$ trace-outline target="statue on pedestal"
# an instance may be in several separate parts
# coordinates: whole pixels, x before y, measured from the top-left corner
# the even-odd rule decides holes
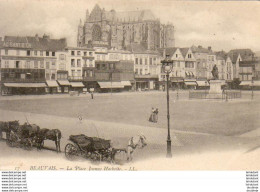
[[[211,72],[213,76],[214,81],[215,80],[218,80],[219,78],[218,73],[218,69],[216,65],[215,64]]]

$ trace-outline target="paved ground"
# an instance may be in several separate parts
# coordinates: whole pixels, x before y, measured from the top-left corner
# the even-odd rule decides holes
[[[55,98],[48,96],[40,96],[35,99],[32,97],[5,97],[0,99],[0,120],[6,120],[19,119],[22,123],[25,122],[25,115],[31,123],[35,123],[43,127],[60,129],[63,133],[62,150],[66,144],[69,135],[83,133],[90,136],[98,136],[103,138],[112,139],[114,147],[125,147],[129,138],[135,134],[142,133],[146,135],[148,141],[148,145],[145,149],[136,151],[132,165],[136,166],[139,169],[212,169],[260,169],[258,164],[260,157],[259,142],[260,144],[259,123],[259,95],[256,93],[253,101],[249,100],[251,93],[244,93],[248,97],[238,101],[231,101],[227,102],[219,101],[209,101],[187,100],[187,92],[182,92],[179,100],[175,101],[175,93],[171,93],[171,117],[172,127],[176,131],[172,131],[173,149],[173,159],[165,159],[166,128],[165,93],[155,92],[153,93],[132,93],[96,95],[95,99],[91,101],[88,96],[73,97],[65,96],[55,96]],[[75,167],[75,162],[70,162],[65,159],[64,154],[57,154],[52,151],[55,143],[47,142],[46,147],[51,150],[35,151],[26,151],[16,148],[8,148],[3,140],[0,145],[2,167],[9,167],[15,160],[28,169],[28,164],[43,165],[50,163],[60,165],[61,163]],[[147,121],[152,106],[158,107],[160,111],[159,120],[159,124],[152,124]],[[88,161],[78,160],[76,164],[84,167],[91,165]],[[120,155],[117,157],[120,161],[125,159],[125,155]],[[77,116],[82,115],[83,120],[80,122]],[[124,166],[129,166],[129,164],[124,164]]]

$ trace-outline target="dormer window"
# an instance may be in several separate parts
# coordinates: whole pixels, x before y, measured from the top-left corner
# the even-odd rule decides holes
[[[176,58],[178,58],[178,54],[176,54]]]

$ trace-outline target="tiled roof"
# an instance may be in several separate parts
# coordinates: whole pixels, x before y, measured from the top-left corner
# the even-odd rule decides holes
[[[164,48],[166,49],[163,48],[159,49],[160,54],[162,55],[160,56],[164,56],[163,53],[164,55],[164,51],[165,49],[165,54],[170,56],[171,57],[172,57],[174,53],[175,53],[178,48],[176,47],[172,47],[170,48]]]
[[[139,10],[141,11],[137,10],[139,11],[132,11],[120,12],[116,12],[115,15],[116,19],[120,21],[127,21],[125,22],[130,21],[141,21],[152,20],[156,20],[156,19],[153,13],[151,12],[153,11],[147,10]],[[111,12],[107,12],[110,13],[111,15]]]
[[[64,50],[67,45],[66,39],[65,38],[61,39],[51,39],[47,36],[43,37],[33,36],[35,37],[29,36],[28,37],[22,36],[5,36],[4,41],[6,42],[10,41],[14,43],[27,43],[31,44],[32,48],[32,49],[43,50],[53,51]]]
[[[198,46],[198,47],[193,45],[191,48],[192,52],[195,53],[212,53],[212,51],[211,51],[206,48],[205,48]]]
[[[244,60],[250,59],[251,56],[251,59],[254,55],[254,52],[250,49],[232,49],[234,50],[230,50],[229,53],[231,55],[235,55],[233,56],[237,58],[239,54],[240,54],[240,55],[243,61]]]
[[[184,58],[185,58],[185,57],[187,54],[189,50],[189,48],[180,48],[180,50]]]

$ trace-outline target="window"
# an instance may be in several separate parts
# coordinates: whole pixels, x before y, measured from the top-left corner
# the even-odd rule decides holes
[[[40,61],[40,68],[44,68],[44,61]]]
[[[100,55],[97,55],[97,60],[100,60]]]
[[[64,54],[60,54],[59,56],[60,60],[65,60],[65,55]]]
[[[135,74],[138,74],[138,69],[135,69]]]
[[[40,56],[43,56],[43,51],[40,51]]]
[[[75,67],[75,59],[71,59],[71,67]]]
[[[55,56],[55,52],[52,52],[52,56]]]
[[[105,70],[106,69],[106,65],[104,64],[102,64],[102,69]]]
[[[72,74],[72,76],[75,76],[75,70],[71,70]]]
[[[30,68],[30,61],[26,61],[26,65],[25,68]]]
[[[81,54],[81,52],[79,51],[77,51],[77,55],[80,56]]]
[[[151,57],[150,59],[150,65],[152,65],[152,61],[153,61]]]
[[[49,51],[46,51],[46,56],[49,56]]]
[[[140,69],[140,75],[142,75],[142,69]]]
[[[20,50],[16,50],[16,55],[20,55]]]
[[[55,68],[56,66],[56,62],[54,61],[52,61],[52,68]]]
[[[142,58],[140,58],[140,65],[142,65]]]
[[[138,64],[138,58],[135,58],[135,64]]]
[[[191,54],[188,54],[188,58],[191,58]]]
[[[93,60],[89,60],[89,66],[92,67],[93,67]]]
[[[147,65],[147,58],[145,58],[145,65]]]
[[[8,55],[8,49],[5,49],[5,55]]]
[[[16,66],[14,67],[19,68],[20,66],[20,61],[16,61]]]
[[[38,61],[34,61],[34,68],[38,68]]]
[[[77,70],[77,76],[81,76],[81,70]]]
[[[37,51],[34,51],[34,55],[37,56]]]
[[[49,69],[50,68],[50,64],[47,60],[46,65],[46,69]]]
[[[97,69],[100,70],[100,64],[97,64]]]
[[[87,56],[87,52],[84,52],[84,56]]]
[[[175,58],[178,58],[178,54],[174,55],[177,57]]]
[[[112,63],[110,64],[109,65],[109,69],[114,69],[114,64]]]
[[[81,59],[77,59],[77,67],[81,67]]]
[[[74,57],[75,53],[74,51],[73,51],[71,51],[71,55],[73,55]]]
[[[9,61],[5,61],[5,68],[9,68]]]
[[[89,52],[89,56],[92,56],[94,54],[91,52]]]
[[[55,74],[53,74],[55,73],[51,74],[51,80],[55,80]]]
[[[30,50],[27,50],[27,56],[30,56]]]

